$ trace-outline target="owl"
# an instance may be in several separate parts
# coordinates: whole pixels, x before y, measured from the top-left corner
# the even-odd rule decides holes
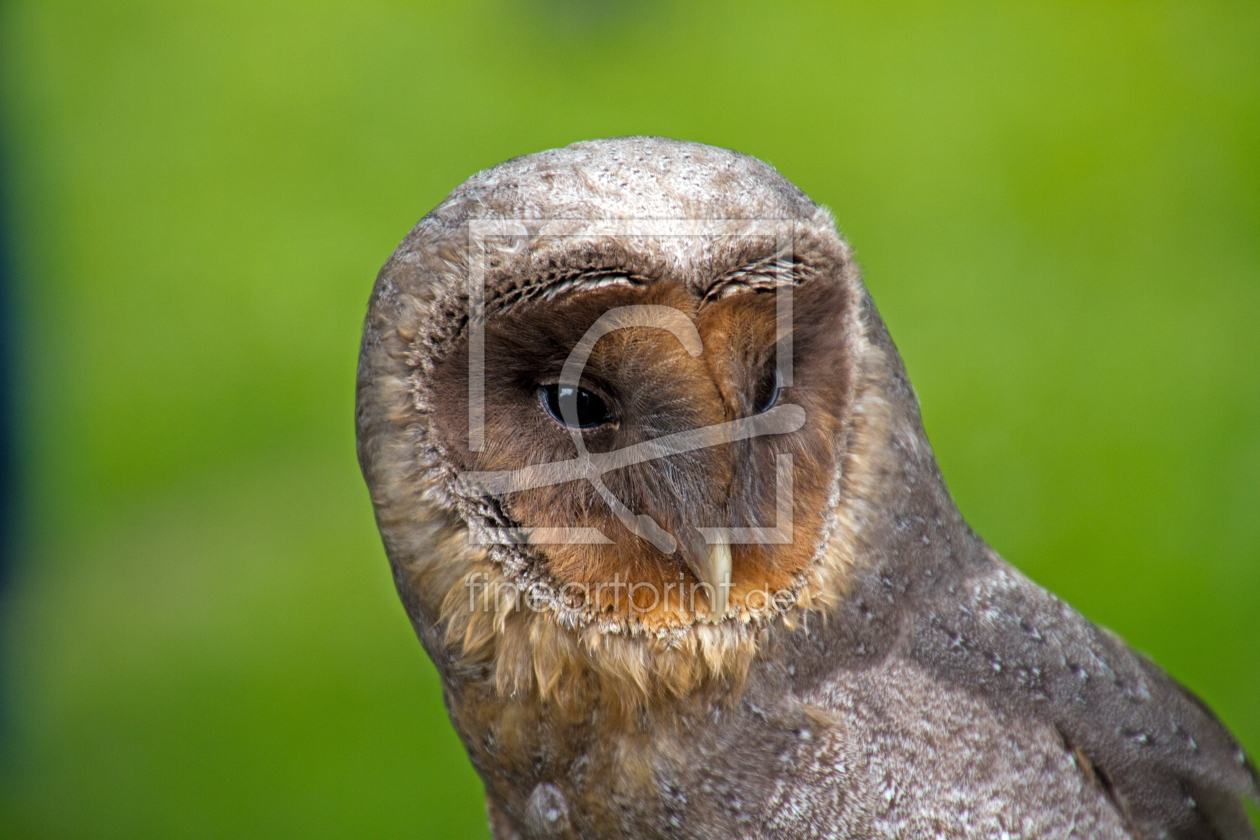
[[[1255,767],[1207,707],[1155,665],[1022,576],[967,526],[945,486],[901,359],[829,214],[766,163],[733,151],[655,137],[591,141],[511,160],[471,177],[417,224],[381,270],[370,299],[357,376],[357,450],[397,589],[420,640],[438,669],[450,718],[483,785],[494,838],[1255,838],[1242,801],[1260,794]]]

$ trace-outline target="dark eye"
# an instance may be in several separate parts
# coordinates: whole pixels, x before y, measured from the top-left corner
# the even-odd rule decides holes
[[[776,366],[765,373],[759,382],[753,398],[753,414],[759,414],[764,413],[774,407],[778,400],[781,392],[781,379]]]
[[[547,412],[555,421],[568,428],[586,430],[596,428],[610,423],[614,419],[604,401],[597,395],[583,388],[576,388],[554,384],[540,386],[538,392],[540,401]]]

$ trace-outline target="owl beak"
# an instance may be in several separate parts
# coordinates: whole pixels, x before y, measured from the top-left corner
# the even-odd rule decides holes
[[[729,544],[724,541],[705,543],[697,540],[683,555],[689,567],[701,583],[709,587],[710,596],[715,608],[711,610],[709,621],[716,621],[724,617],[728,612],[728,603],[731,584],[732,558]]]

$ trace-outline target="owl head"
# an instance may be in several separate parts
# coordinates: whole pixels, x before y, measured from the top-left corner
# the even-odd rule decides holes
[[[911,460],[930,461],[913,394],[831,216],[768,165],[737,152],[658,138],[632,137],[582,143],[509,161],[471,177],[414,228],[382,269],[372,295],[360,357],[357,409],[359,456],[400,593],[438,668],[489,668],[503,689],[561,696],[593,686],[619,696],[679,695],[716,681],[737,679],[772,625],[796,625],[838,593],[873,498],[861,486]]]

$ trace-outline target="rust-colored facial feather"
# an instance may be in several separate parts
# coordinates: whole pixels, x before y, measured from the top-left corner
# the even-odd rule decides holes
[[[844,296],[838,284],[814,279],[794,288],[792,382],[779,390],[777,404],[803,406],[806,424],[797,431],[717,444],[617,468],[602,475],[606,488],[634,514],[647,514],[676,539],[679,548],[669,555],[626,528],[589,481],[579,480],[504,494],[495,500],[503,519],[522,528],[597,527],[612,544],[539,544],[528,549],[552,581],[568,593],[581,593],[595,613],[638,621],[650,628],[681,626],[712,613],[708,589],[699,585],[683,555],[699,543],[697,527],[772,527],[783,514],[776,506],[776,455],[792,455],[791,541],[783,544],[732,544],[731,605],[762,611],[770,594],[795,590],[819,546],[836,472],[835,434],[847,407],[843,338]],[[694,357],[674,333],[656,326],[632,326],[609,332],[594,344],[579,384],[607,404],[613,422],[580,433],[589,453],[607,453],[657,438],[748,417],[764,407],[776,390],[776,299],[774,290],[745,291],[705,302],[671,280],[627,282],[528,304],[488,318],[485,333],[485,444],[482,452],[470,451],[468,443],[468,343],[462,339],[434,371],[436,433],[461,470],[500,471],[571,459],[579,454],[573,434],[548,414],[538,389],[558,382],[566,360],[593,324],[612,308],[641,305],[665,306],[686,316],[698,331],[704,351]]]

